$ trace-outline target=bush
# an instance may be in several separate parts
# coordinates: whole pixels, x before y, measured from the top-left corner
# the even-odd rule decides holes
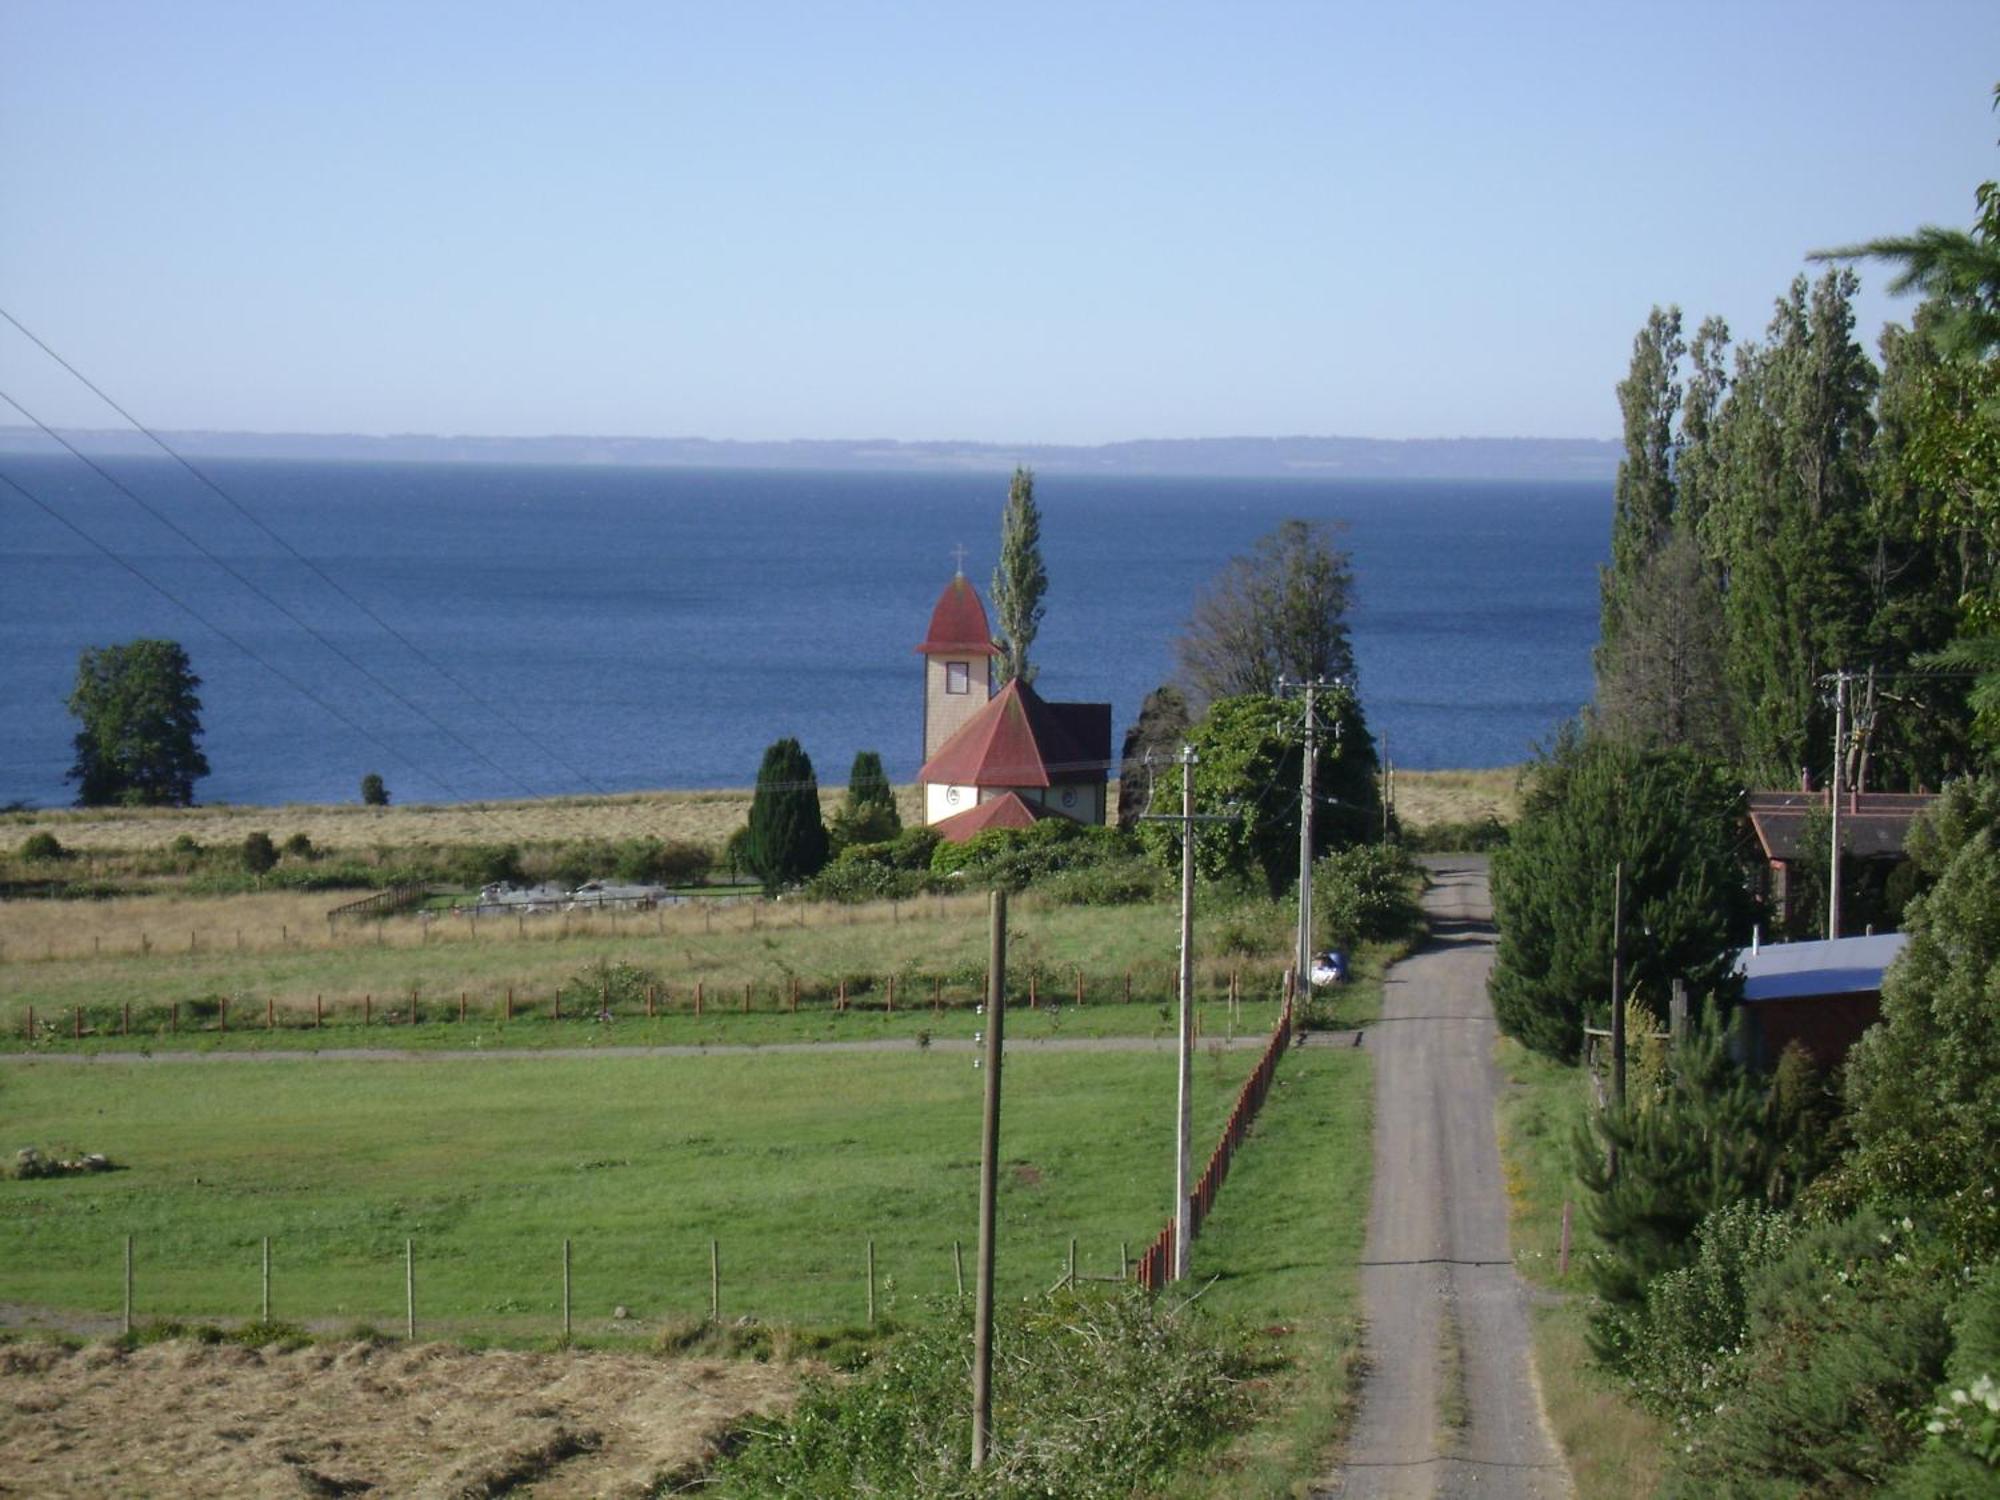
[[[720,1494],[729,1495],[1066,1496],[1081,1500],[1117,1500],[1158,1490],[1194,1456],[1244,1421],[1243,1358],[1214,1339],[1195,1317],[1171,1315],[1136,1291],[1064,1295],[996,1312],[994,1363],[1008,1378],[996,1381],[992,1447],[978,1476],[969,1471],[965,1411],[970,1315],[963,1303],[935,1323],[895,1338],[853,1380],[812,1380],[788,1419],[760,1431],[718,1470]]]
[[[1429,824],[1402,828],[1398,841],[1404,849],[1413,853],[1462,853],[1489,852],[1506,847],[1511,837],[1511,827],[1490,814],[1483,819]]]
[[[1391,845],[1367,844],[1341,849],[1318,860],[1313,873],[1314,923],[1324,945],[1350,949],[1367,940],[1395,940],[1412,936],[1423,928],[1422,910],[1413,893],[1422,875],[1406,851]]]
[[[1134,854],[1121,859],[1107,859],[1098,863],[1061,870],[1036,882],[1036,893],[1057,904],[1097,906],[1146,903],[1164,896],[1170,880],[1158,865],[1142,855]]]
[[[370,772],[363,777],[360,784],[360,793],[363,805],[380,807],[389,805],[390,797],[383,779],[378,773]]]
[[[68,851],[62,846],[54,834],[46,831],[37,831],[29,835],[23,842],[20,849],[20,856],[24,861],[39,862],[51,862],[63,860],[69,857]]]
[[[169,847],[171,853],[178,856],[200,856],[203,852],[202,845],[191,834],[181,833],[172,840]]]
[[[619,843],[611,852],[610,871],[618,880],[630,883],[686,884],[700,881],[707,873],[712,861],[708,850],[694,844],[664,841],[648,836]]]
[[[253,875],[261,875],[271,870],[278,862],[278,851],[268,833],[261,831],[253,831],[245,836],[241,848],[241,860],[245,869]]]
[[[659,985],[658,974],[634,964],[600,959],[583,967],[560,986],[559,996],[564,1008],[580,1014],[609,1010],[622,1011],[628,1015],[643,1008],[649,990]]]
[[[316,857],[317,852],[308,836],[302,832],[295,832],[284,841],[282,851],[285,855],[304,860],[310,860]]]
[[[1062,817],[1048,817],[1024,830],[992,829],[959,844],[938,842],[931,857],[931,871],[941,877],[960,876],[965,882],[1019,891],[1063,871],[1077,871],[1113,862],[1127,862],[1137,855],[1138,847],[1130,834],[1122,830],[1078,823]]]
[[[488,884],[517,882],[522,878],[520,849],[515,844],[501,845],[471,845],[453,849],[446,861],[447,873],[452,880],[471,887],[482,887]]]
[[[805,893],[810,899],[847,904],[896,899],[907,899],[932,889],[935,881],[927,872],[901,869],[885,861],[848,859],[844,856],[825,867],[806,886]],[[875,845],[855,848],[881,848],[887,846]]]

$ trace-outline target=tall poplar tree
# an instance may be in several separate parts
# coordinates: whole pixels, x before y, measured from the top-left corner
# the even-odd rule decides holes
[[[1616,387],[1625,436],[1625,455],[1619,466],[1615,485],[1611,564],[1601,574],[1601,627],[1597,657],[1600,675],[1616,654],[1627,600],[1650,559],[1665,541],[1675,520],[1674,442],[1681,397],[1677,371],[1684,352],[1679,307],[1654,308],[1635,339],[1629,375]]]
[[[1034,496],[1034,473],[1025,467],[1015,468],[1003,517],[1000,555],[992,581],[992,595],[998,619],[998,631],[1005,651],[999,662],[998,681],[1003,684],[1016,677],[1029,686],[1038,672],[1027,657],[1043,616],[1047,577],[1039,545],[1040,514]]]

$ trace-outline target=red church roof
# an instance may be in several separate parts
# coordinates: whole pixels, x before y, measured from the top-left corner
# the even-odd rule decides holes
[[[987,615],[976,590],[961,572],[946,587],[935,606],[925,640],[916,648],[918,653],[927,655],[943,653],[993,655],[997,649],[991,637]]]
[[[946,842],[961,843],[990,828],[1025,829],[1046,818],[1063,816],[1058,813],[1032,806],[1012,791],[987,800],[930,826]]]
[[[987,787],[1044,787],[1063,782],[1103,781],[1110,754],[1110,706],[1097,704],[1049,704],[1017,678],[1012,680],[940,747],[918,773],[919,782]]]

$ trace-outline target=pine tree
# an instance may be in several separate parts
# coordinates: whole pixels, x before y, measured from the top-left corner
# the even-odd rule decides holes
[[[1733,950],[1748,938],[1755,912],[1745,885],[1743,821],[1738,778],[1683,749],[1644,751],[1604,740],[1588,741],[1572,728],[1532,774],[1522,814],[1508,848],[1495,855],[1492,884],[1500,937],[1490,989],[1500,1027],[1529,1047],[1566,1061],[1578,1056],[1585,1019],[1602,1026],[1609,1015],[1614,869],[1622,861],[1625,945],[1622,980],[1657,1015],[1663,1015],[1672,979],[1684,979],[1694,994],[1728,994]]]
[[[1033,471],[1018,466],[1013,475],[1003,519],[1000,555],[992,581],[992,593],[1004,655],[1000,658],[997,682],[1002,685],[1014,678],[1031,685],[1038,671],[1030,662],[1028,653],[1043,617],[1047,576],[1039,546],[1040,513],[1034,498]]]
[[[799,883],[817,873],[828,859],[829,841],[820,810],[818,788],[812,762],[794,737],[775,741],[764,753],[741,850],[745,865],[759,878],[768,894]]]

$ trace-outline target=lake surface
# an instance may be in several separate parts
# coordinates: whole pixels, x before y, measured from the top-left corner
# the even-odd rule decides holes
[[[200,674],[210,775],[197,789],[203,802],[354,801],[362,774],[379,770],[399,802],[750,783],[771,739],[797,735],[825,781],[842,782],[856,749],[879,749],[893,778],[908,779],[920,764],[921,671],[914,649],[963,542],[967,573],[986,595],[1007,485],[1005,476],[203,460],[222,488],[424,654],[416,654],[169,461],[103,460],[128,488],[338,648],[338,654],[72,459],[0,456],[3,473],[204,616],[204,625],[9,488],[0,500],[0,802],[65,805],[74,724],[64,707],[81,649],[148,635],[181,640]],[[1590,698],[1599,565],[1608,553],[1611,489],[1606,483],[1105,478],[1048,473],[1037,480],[1050,589],[1035,654],[1045,697],[1111,702],[1120,737],[1147,691],[1172,675],[1174,638],[1215,571],[1288,516],[1343,522],[1358,584],[1351,623],[1366,714],[1399,765],[1426,769],[1518,763]]]

